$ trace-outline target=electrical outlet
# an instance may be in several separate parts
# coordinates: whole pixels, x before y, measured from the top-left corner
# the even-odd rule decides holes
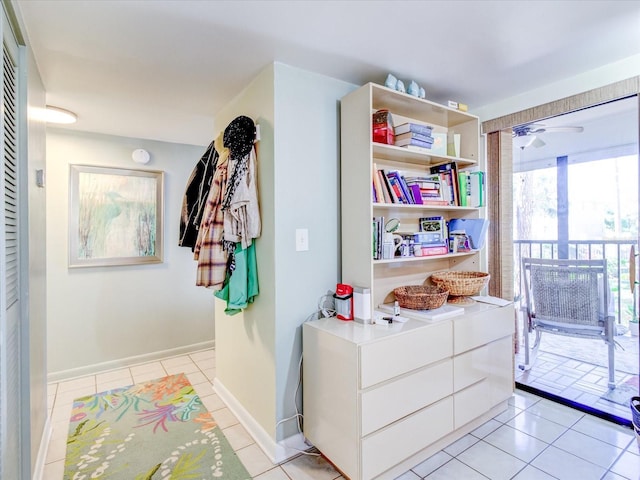
[[[308,229],[296,229],[295,243],[296,247],[296,251],[309,251],[309,246]]]

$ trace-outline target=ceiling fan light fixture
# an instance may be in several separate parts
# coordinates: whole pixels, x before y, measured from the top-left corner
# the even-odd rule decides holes
[[[47,105],[45,111],[45,118],[44,118],[47,123],[66,124],[74,124],[77,120],[77,116],[75,113],[68,110],[53,106]]]
[[[529,144],[535,148],[539,148],[542,147],[547,144],[546,143],[536,136],[534,136],[532,142]]]

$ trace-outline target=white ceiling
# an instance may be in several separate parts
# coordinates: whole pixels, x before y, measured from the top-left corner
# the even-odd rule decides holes
[[[383,83],[388,71],[405,80],[415,79],[426,91],[428,98],[442,103],[451,98],[468,104],[471,110],[640,53],[640,1],[434,1],[326,1],[55,0],[13,0],[22,16],[47,93],[47,103],[74,111],[80,119],[72,129],[206,146],[215,135],[213,121],[216,112],[237,94],[269,63],[277,61],[360,85],[370,81]]]

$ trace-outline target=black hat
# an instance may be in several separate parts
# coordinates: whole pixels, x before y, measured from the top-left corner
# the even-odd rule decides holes
[[[232,158],[242,158],[250,152],[256,137],[256,128],[252,119],[246,116],[238,116],[225,129],[223,137],[223,145],[230,150],[230,154]]]

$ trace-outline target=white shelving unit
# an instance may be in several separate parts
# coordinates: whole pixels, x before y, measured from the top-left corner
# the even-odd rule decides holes
[[[478,303],[466,308],[463,315],[436,322],[415,318],[388,326],[359,324],[331,318],[307,322],[303,325],[304,379],[304,435],[347,477],[353,480],[392,479],[478,426],[506,407],[506,401],[513,392],[513,347],[514,317],[513,304],[502,307]],[[372,260],[372,220],[374,216],[400,219],[402,233],[418,232],[419,217],[441,215],[447,218],[479,218],[483,209],[465,207],[409,205],[374,203],[372,196],[372,176],[374,168],[395,169],[410,175],[427,173],[432,165],[454,161],[462,168],[476,167],[479,160],[479,119],[474,116],[374,84],[367,84],[341,100],[342,282],[372,289],[372,307],[393,301],[393,288],[404,285],[422,284],[432,272],[446,269],[483,270],[480,251],[431,256]],[[460,157],[437,156],[372,142],[371,114],[384,107],[390,111],[396,125],[408,121],[433,125],[435,132],[461,134]]]
[[[420,217],[442,215],[448,218],[479,218],[481,209],[455,206],[434,206],[374,203],[372,196],[372,176],[375,168],[398,170],[408,175],[428,174],[431,166],[455,161],[460,169],[479,166],[479,119],[472,115],[370,83],[344,97],[341,102],[341,180],[342,202],[342,282],[372,289],[372,307],[391,301],[393,288],[404,285],[422,284],[431,272],[447,269],[470,270],[482,270],[480,252],[374,261],[371,254],[372,234],[372,217],[400,218],[402,233],[419,232],[418,221]],[[433,126],[436,133],[460,133],[460,157],[436,156],[399,147],[372,142],[371,116],[375,111],[386,108],[391,112],[395,125],[409,121]]]

